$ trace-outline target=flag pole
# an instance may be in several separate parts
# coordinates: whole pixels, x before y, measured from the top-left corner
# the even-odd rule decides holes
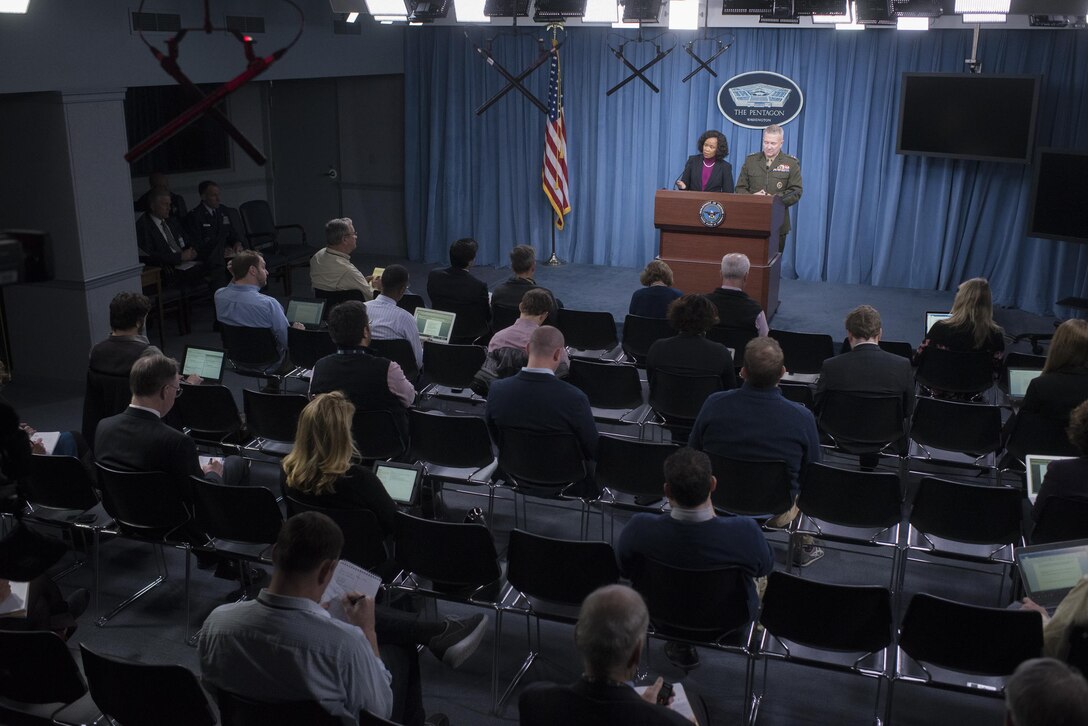
[[[556,216],[553,209],[551,212],[552,221],[551,228],[551,254],[546,263],[549,266],[560,266],[566,264],[557,256],[556,249]]]

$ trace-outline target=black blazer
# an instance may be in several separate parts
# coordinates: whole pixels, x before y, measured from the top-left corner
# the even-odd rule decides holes
[[[1037,520],[1046,500],[1053,496],[1057,496],[1078,499],[1088,499],[1088,456],[1081,456],[1073,459],[1054,461],[1047,466],[1046,473],[1031,513],[1032,520]]]
[[[433,307],[440,310],[461,309],[472,307],[478,307],[485,321],[490,320],[491,314],[486,283],[472,275],[467,269],[449,267],[433,270],[429,274],[427,284],[427,293]]]
[[[186,236],[176,221],[170,217],[165,220],[172,232],[179,248],[177,252],[171,250],[160,228],[153,220],[149,213],[145,213],[136,221],[137,240],[140,251],[140,255],[149,259],[151,263],[160,266],[174,266],[182,263],[181,251],[188,246]]]
[[[734,193],[734,182],[730,163],[723,160],[715,162],[705,190],[702,185],[702,165],[703,157],[700,153],[688,158],[683,171],[677,181],[685,183],[687,191],[700,191]]]
[[[220,484],[221,478],[215,473],[205,475],[201,469],[195,443],[191,438],[167,425],[155,413],[130,407],[123,412],[100,421],[95,434],[95,459],[108,468],[124,471],[146,472],[161,471],[172,474],[184,491],[188,491],[188,478],[191,474]]]
[[[884,396],[901,396],[904,417],[909,418],[913,412],[915,401],[913,370],[908,359],[885,351],[875,344],[863,344],[847,352],[824,361],[815,394],[815,403],[818,411],[825,393],[833,391]]]

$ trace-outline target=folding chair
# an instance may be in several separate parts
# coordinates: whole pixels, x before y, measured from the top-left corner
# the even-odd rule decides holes
[[[488,527],[493,521],[494,493],[493,474],[497,466],[497,457],[486,422],[480,417],[448,415],[440,412],[409,409],[410,446],[408,459],[422,465],[425,479],[431,483],[448,482],[475,487],[488,486]]]
[[[993,385],[993,355],[987,351],[959,351],[947,350],[929,346],[923,352],[917,366],[916,379],[919,384],[934,391],[967,395],[979,395],[989,390]]]
[[[875,454],[884,453],[895,444],[906,441],[906,424],[901,396],[868,396],[863,394],[841,391],[827,391],[823,396],[817,422],[822,431],[829,437],[835,449],[852,454]],[[893,451],[897,457],[907,452]]]
[[[664,476],[663,469],[665,460],[680,448],[676,444],[652,442],[610,434],[601,434],[598,441],[595,477],[602,490],[601,501],[608,504],[610,511],[610,541],[614,540],[614,509],[620,509],[641,512],[662,512],[666,503],[663,491]],[[633,498],[656,498],[657,504],[648,506],[640,505]],[[623,501],[616,498],[617,493],[633,499],[630,501]]]
[[[640,367],[645,367],[646,359],[650,346],[657,340],[670,337],[676,334],[668,320],[663,318],[654,318],[632,315],[627,315],[624,320],[623,327],[623,350],[630,360]]]
[[[791,374],[817,374],[822,370],[823,361],[834,356],[834,343],[830,335],[776,330],[769,330],[769,336],[777,341],[783,350],[784,358],[784,365]]]
[[[289,493],[284,497],[289,517],[301,512],[311,511],[325,514],[340,526],[345,539],[341,558],[382,575],[383,565],[390,559],[374,513],[365,509],[348,509],[323,507],[305,502],[293,497]]]
[[[402,436],[392,413],[387,410],[357,410],[353,416],[352,432],[355,442],[364,463],[385,460],[395,459],[405,452],[407,443]]]
[[[664,426],[676,436],[686,439],[688,433],[704,403],[709,396],[721,390],[721,377],[716,375],[683,375],[658,369],[649,385],[649,403],[653,411],[660,416]]]
[[[471,386],[474,376],[484,363],[487,349],[476,345],[464,345],[444,344],[426,341],[423,344],[423,368],[430,385],[424,390],[423,395],[451,396],[457,399],[472,398],[473,393],[464,391]]]
[[[605,357],[618,346],[615,320],[610,312],[582,311],[563,308],[559,310],[557,326],[563,334],[567,348],[571,351],[572,356],[598,360]]]
[[[210,384],[192,385],[182,382],[181,387],[184,394],[176,399],[175,408],[179,415],[182,431],[201,444],[218,448],[224,452],[237,453],[244,442],[245,428],[232,391],[227,386]]]
[[[26,480],[22,494],[28,504],[22,519],[68,531],[70,535],[89,529],[93,531],[107,527],[111,522],[95,490],[96,484],[80,460],[69,456],[50,456],[33,454],[31,458],[30,475]],[[58,579],[74,571],[86,563],[78,558],[70,567],[55,575],[52,579]]]
[[[387,339],[383,340],[371,339],[369,349],[372,354],[395,362],[400,366],[406,378],[413,382],[419,377],[420,369],[416,361],[414,351],[410,342],[405,339]]]
[[[79,724],[90,723],[100,715],[98,711],[87,695],[87,686],[65,642],[53,631],[0,631],[0,709],[57,724]]]
[[[261,252],[266,258],[267,267],[274,276],[282,279],[286,296],[291,296],[291,272],[293,267],[308,266],[310,257],[317,251],[307,245],[307,237],[304,227],[298,224],[276,225],[270,205],[264,200],[252,200],[243,203],[239,209],[245,229],[246,238],[251,248]],[[298,231],[300,242],[292,244],[280,243],[279,232],[286,229],[294,229]]]
[[[311,372],[319,359],[336,353],[337,348],[327,330],[319,330],[299,329],[292,327],[288,329],[288,356],[295,369],[288,375],[304,379],[306,372]]]
[[[239,375],[261,379],[281,381],[284,376],[274,371],[277,367],[281,358],[274,335],[269,328],[237,326],[219,322],[224,351],[232,370]]]
[[[308,400],[304,394],[293,394],[265,393],[248,389],[243,389],[243,401],[247,424],[253,439],[244,446],[243,450],[281,458],[292,450],[300,415]]]
[[[942,465],[996,472],[999,453],[1002,447],[1002,437],[1001,408],[996,406],[949,401],[919,396],[911,422],[910,439],[917,447],[911,447],[910,458],[936,462]],[[957,456],[934,456],[930,449],[961,455]]]
[[[346,717],[333,716],[317,701],[271,702],[258,701],[220,690],[215,693],[222,726],[295,726],[299,724],[310,726],[355,726],[362,722]],[[390,723],[380,719],[377,723]]]
[[[636,424],[640,430],[647,413],[642,384],[636,367],[632,365],[589,361],[584,359],[574,358],[571,362],[567,381],[584,392],[589,399],[595,420],[620,424]]]

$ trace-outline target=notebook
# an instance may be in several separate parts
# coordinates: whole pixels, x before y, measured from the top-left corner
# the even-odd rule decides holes
[[[1069,456],[1035,455],[1030,454],[1025,457],[1027,492],[1028,499],[1034,505],[1045,475],[1047,466],[1053,461],[1074,458]]]
[[[184,350],[181,373],[183,377],[194,374],[198,375],[207,383],[220,383],[223,377],[225,354],[223,350],[187,345]]]
[[[301,323],[308,328],[316,328],[320,326],[323,317],[326,301],[322,299],[291,298],[288,302],[286,317],[290,323]]]
[[[456,314],[452,312],[437,310],[421,307],[417,307],[414,313],[421,341],[427,341],[445,344],[449,343],[451,338]]]
[[[374,465],[374,471],[385,488],[390,497],[399,505],[410,507],[416,506],[419,502],[419,496],[422,480],[422,469],[418,465],[383,461],[377,461]]]
[[[1008,394],[1010,399],[1015,402],[1021,401],[1026,393],[1028,386],[1033,379],[1037,377],[1042,373],[1041,369],[1032,368],[1010,367],[1007,368],[1008,382]]]
[[[933,311],[927,311],[925,314],[925,328],[923,338],[927,337],[930,329],[935,322],[947,319],[951,316],[951,312]]]
[[[1019,548],[1016,553],[1016,560],[1027,595],[1051,614],[1065,596],[1088,572],[1088,540],[1077,540]]]

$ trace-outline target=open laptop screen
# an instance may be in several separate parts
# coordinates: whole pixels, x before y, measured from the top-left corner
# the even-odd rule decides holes
[[[1009,386],[1008,392],[1010,398],[1016,401],[1022,400],[1026,393],[1028,386],[1032,380],[1041,374],[1043,370],[1031,368],[1009,367],[1007,370]]]
[[[394,502],[404,506],[415,506],[419,500],[419,494],[422,478],[422,471],[420,467],[411,464],[377,461],[374,466],[375,473]]]
[[[1027,493],[1028,499],[1034,505],[1045,476],[1047,467],[1052,461],[1074,458],[1067,456],[1060,456],[1027,454],[1025,458]]]
[[[925,314],[925,326],[924,337],[927,336],[933,324],[938,321],[947,319],[951,316],[951,312],[935,311],[927,311]]]
[[[1056,606],[1060,601],[1088,572],[1088,539],[1019,548],[1016,553],[1017,562],[1028,595],[1039,604],[1049,608]]]
[[[286,316],[289,322],[293,323],[298,322],[308,327],[316,327],[321,323],[326,301],[319,299],[309,299],[293,298],[288,301]]]
[[[183,377],[194,374],[200,376],[206,383],[218,383],[222,381],[225,357],[224,351],[215,349],[187,345],[184,350],[181,373]]]
[[[449,343],[451,338],[456,314],[452,312],[436,310],[422,307],[417,307],[414,313],[421,341],[430,341],[440,343]]]

